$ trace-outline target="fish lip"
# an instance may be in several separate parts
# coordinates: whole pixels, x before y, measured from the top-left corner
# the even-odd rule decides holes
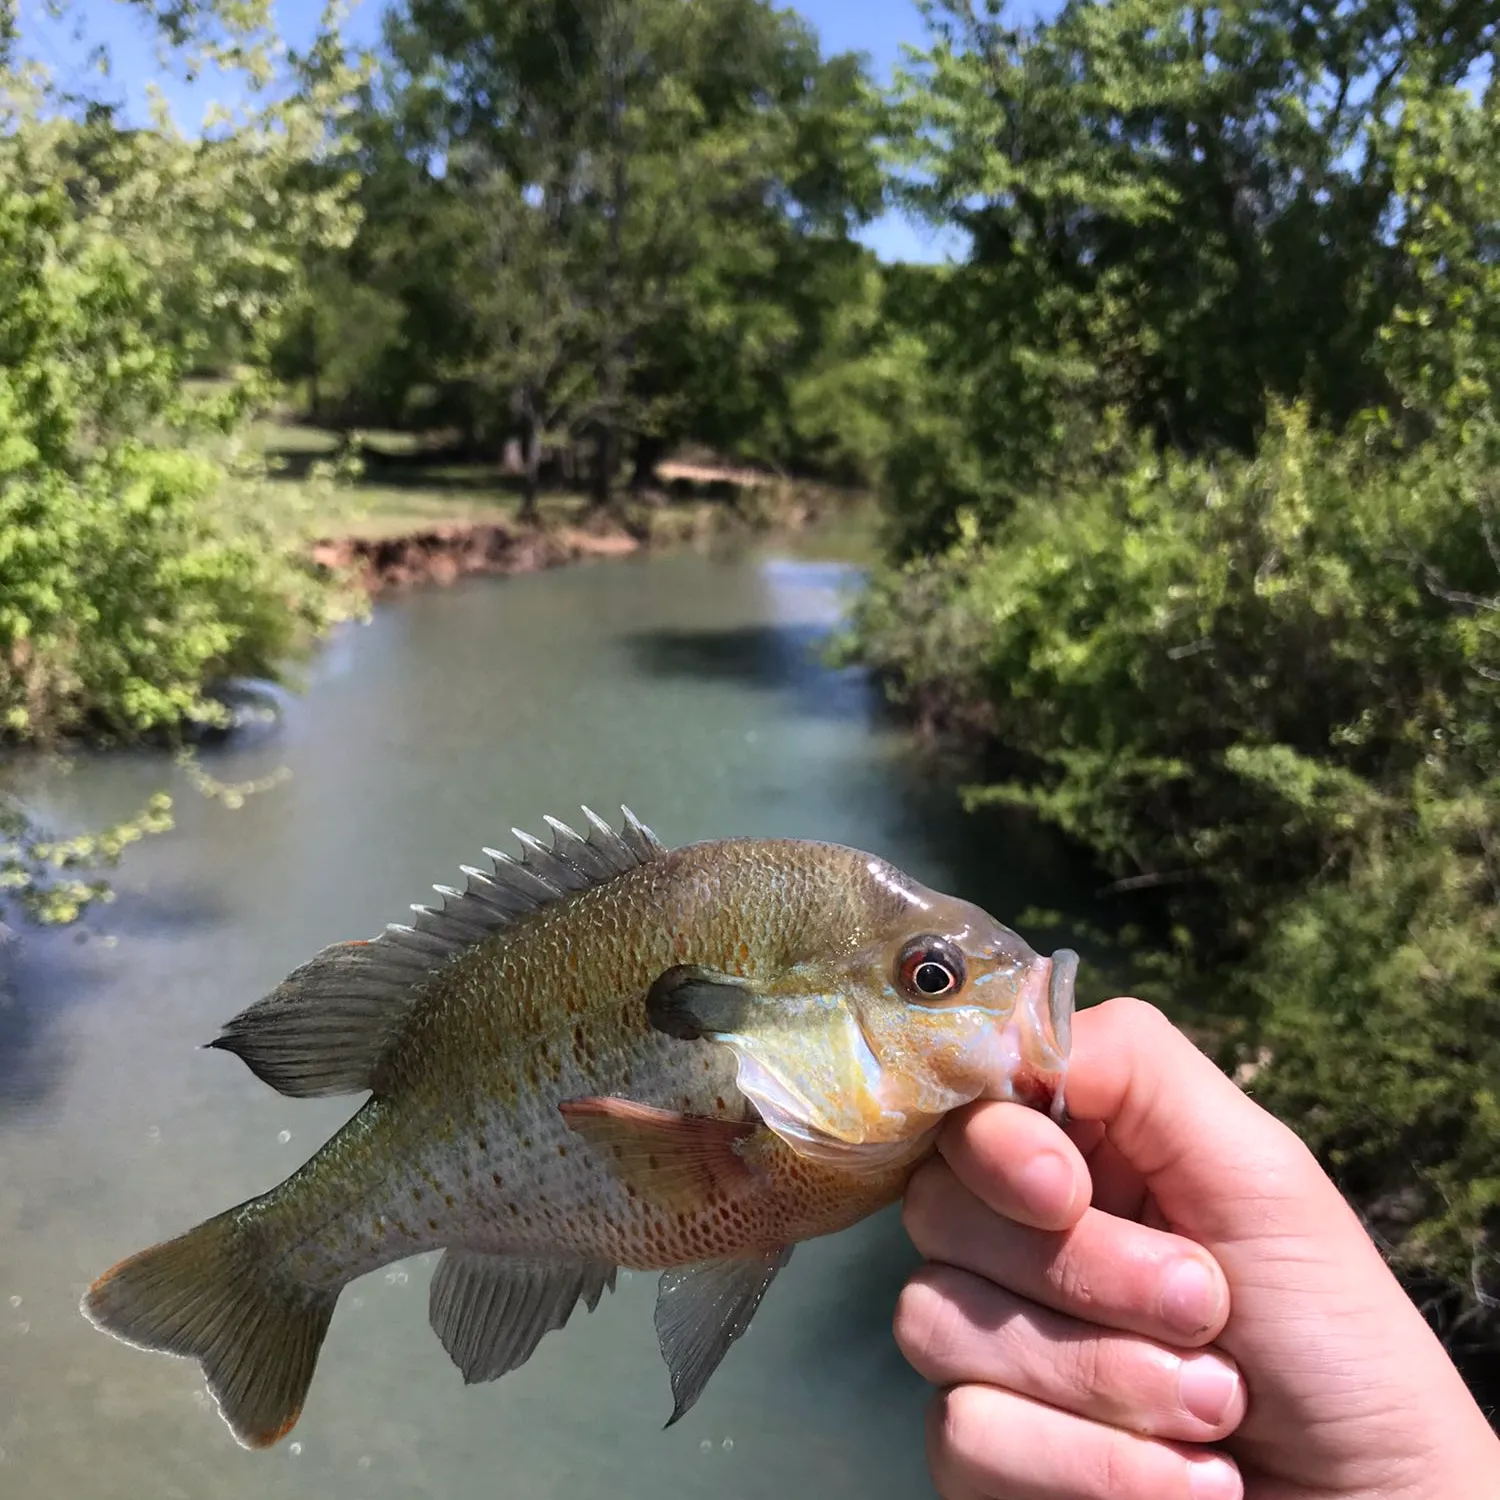
[[[1065,1063],[1070,1054],[1072,1017],[1075,1009],[1075,985],[1080,962],[1079,953],[1070,949],[1058,949],[1052,954],[1048,991],[1048,1014],[1058,1053]]]
[[[1004,1096],[1045,1110],[1060,1123],[1066,1118],[1064,1087],[1068,1068],[1079,957],[1072,949],[1059,949],[1049,958],[1039,958],[1024,982],[1007,1033],[1014,1037],[1014,1069]]]
[[[1060,1063],[1058,1079],[1049,1113],[1060,1124],[1066,1120],[1065,1087],[1067,1070],[1071,1051],[1072,1020],[1076,1004],[1075,986],[1080,960],[1078,953],[1070,949],[1058,949],[1052,954],[1048,988],[1048,1015]]]

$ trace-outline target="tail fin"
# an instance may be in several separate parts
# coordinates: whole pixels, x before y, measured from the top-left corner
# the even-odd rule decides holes
[[[95,1282],[84,1297],[81,1310],[98,1327],[135,1346],[197,1358],[223,1418],[241,1445],[257,1449],[271,1446],[290,1432],[300,1415],[339,1292],[300,1288],[275,1281],[253,1254],[235,1210],[209,1220],[180,1237],[144,1251],[118,1264]]]

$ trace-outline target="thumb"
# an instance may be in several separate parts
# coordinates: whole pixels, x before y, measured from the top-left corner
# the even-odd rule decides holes
[[[1077,1015],[1066,1089],[1069,1115],[1104,1126],[1110,1145],[1139,1173],[1167,1228],[1205,1246],[1220,1264],[1231,1289],[1231,1317],[1217,1343],[1238,1362],[1252,1389],[1250,1412],[1234,1439],[1236,1458],[1266,1473],[1301,1478],[1298,1487],[1274,1489],[1275,1495],[1330,1493],[1329,1475],[1365,1470],[1495,1473],[1495,1436],[1432,1330],[1400,1287],[1356,1215],[1298,1136],[1251,1100],[1155,1008],[1133,999],[1116,999]],[[1438,1493],[1412,1486],[1401,1493]]]
[[[1352,1210],[1293,1131],[1256,1104],[1156,1008],[1133,998],[1114,999],[1076,1015],[1066,1090],[1067,1111],[1073,1119],[1102,1123],[1114,1148],[1139,1173],[1170,1227],[1208,1246],[1309,1234],[1327,1246],[1330,1257],[1378,1254]]]

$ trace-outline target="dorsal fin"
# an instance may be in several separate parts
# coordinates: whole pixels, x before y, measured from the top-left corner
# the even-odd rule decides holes
[[[463,892],[440,885],[441,907],[417,906],[411,925],[390,925],[377,938],[334,944],[292,972],[275,990],[231,1019],[208,1046],[236,1053],[257,1076],[284,1094],[305,1098],[369,1090],[379,1062],[432,974],[461,954],[536,911],[651,862],[667,850],[627,808],[619,833],[585,807],[590,831],[586,838],[552,818],[546,820],[555,835],[550,849],[519,830],[513,830],[524,851],[519,861],[490,848],[484,851],[494,864],[490,872],[462,866],[467,882]]]

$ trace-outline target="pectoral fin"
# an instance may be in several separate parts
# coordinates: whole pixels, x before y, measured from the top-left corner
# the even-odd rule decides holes
[[[756,1122],[730,1121],[657,1108],[616,1097],[591,1097],[561,1102],[559,1109],[569,1127],[599,1150],[615,1175],[643,1198],[675,1212],[692,1211],[710,1201],[732,1199],[752,1190],[759,1180],[752,1153],[745,1153],[762,1127]]]
[[[662,972],[646,995],[647,1018],[654,1029],[683,1040],[697,1040],[705,1036],[736,1032],[759,997],[748,980],[698,965],[677,965]]]
[[[746,1331],[760,1302],[779,1270],[787,1263],[793,1247],[786,1246],[755,1257],[707,1261],[664,1272],[660,1278],[655,1320],[661,1351],[670,1373],[675,1408],[666,1426],[672,1426],[694,1405],[732,1343]]]

